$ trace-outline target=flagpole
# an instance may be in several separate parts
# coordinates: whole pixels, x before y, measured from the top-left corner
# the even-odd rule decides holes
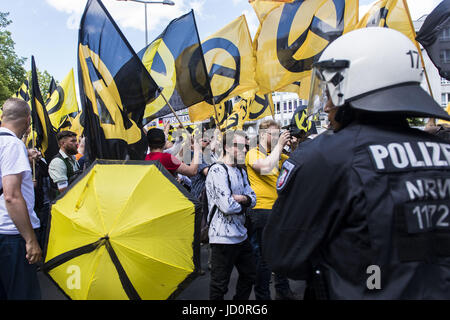
[[[414,38],[414,42],[418,50],[418,52],[420,56],[423,67],[424,72],[428,87],[430,95],[434,100],[434,98],[430,82],[427,71],[426,70],[425,63],[419,43],[415,40],[416,36],[416,34],[412,20],[407,2],[406,0],[402,0],[406,11],[407,13],[411,29],[413,33]],[[434,118],[430,118],[427,124],[428,125],[435,125],[435,120]]]
[[[30,108],[32,108],[34,99],[34,91],[32,87],[32,82],[31,82],[33,78],[32,73],[32,71],[31,70],[30,78],[27,79],[28,81],[29,94],[30,98]],[[31,121],[32,141],[32,148],[35,149],[35,125],[34,121]],[[38,181],[36,179],[36,174],[35,159],[32,159],[32,181],[34,182]]]
[[[269,109],[270,111],[273,119],[275,122],[274,111],[273,109],[272,111],[271,105],[269,100],[268,102]],[[272,93],[268,93],[271,95],[272,95]]]
[[[182,123],[178,116],[177,115],[175,111],[171,105],[162,92],[162,91],[163,90],[159,91],[160,95],[162,96],[166,103],[169,107],[173,113],[180,124],[182,128],[182,129],[186,129],[185,128]]]
[[[32,181],[35,182],[36,182],[36,164],[35,159],[32,159],[33,168]],[[35,149],[35,144],[34,137],[35,139],[35,134],[34,130],[32,130],[33,134],[32,135],[32,148]]]
[[[204,55],[203,50],[199,36],[198,30],[195,17],[194,11],[192,8],[191,10],[193,17],[195,27],[198,40],[199,48],[201,52],[201,58],[205,73],[208,87],[210,95],[214,108],[216,119],[216,126],[221,130],[218,117],[216,106],[209,77],[206,66],[206,63],[204,59]]]

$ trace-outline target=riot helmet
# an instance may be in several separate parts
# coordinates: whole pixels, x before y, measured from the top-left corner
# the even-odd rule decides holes
[[[308,116],[322,111],[329,99],[338,108],[347,105],[354,109],[375,112],[385,112],[400,114],[407,117],[428,117],[450,119],[450,117],[439,105],[420,85],[423,75],[419,54],[416,47],[409,38],[397,31],[389,28],[370,27],[352,31],[340,37],[331,43],[324,51],[318,61],[313,66],[310,95],[308,103]]]

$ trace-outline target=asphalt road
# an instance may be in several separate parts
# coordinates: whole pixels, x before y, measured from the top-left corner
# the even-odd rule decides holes
[[[202,245],[201,254],[201,261],[202,269],[205,271],[205,275],[200,276],[191,283],[177,298],[177,300],[208,300],[209,294],[209,289],[210,275],[207,267],[208,251],[206,247]],[[66,300],[66,298],[52,282],[40,271],[38,275],[40,282],[43,300]],[[235,269],[232,274],[230,281],[228,292],[225,297],[226,300],[231,300],[234,294],[238,276],[236,269]],[[296,293],[302,298],[305,285],[304,281],[292,281],[291,279],[290,284],[292,291]],[[271,289],[272,299],[276,298],[272,280],[271,285]],[[249,300],[255,300],[253,291]]]

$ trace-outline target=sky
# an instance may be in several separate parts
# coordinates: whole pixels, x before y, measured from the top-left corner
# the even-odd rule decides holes
[[[15,51],[19,56],[28,58],[25,67],[29,71],[31,62],[31,54],[35,57],[37,67],[41,70],[46,70],[60,82],[73,67],[77,83],[77,53],[78,31],[81,17],[87,0],[0,0],[0,12],[10,12],[9,19],[14,22],[7,29],[11,31],[15,46]],[[163,31],[170,21],[194,9],[201,41],[244,13],[249,26],[250,33],[254,36],[258,27],[258,20],[248,0],[174,0],[175,6],[170,6],[159,4],[147,4],[148,32],[149,43]],[[129,1],[103,0],[104,4],[136,52],[140,51],[145,45],[145,10],[143,4]],[[407,0],[413,21],[431,12],[442,0]],[[360,17],[366,12],[374,1],[370,0],[360,0]]]

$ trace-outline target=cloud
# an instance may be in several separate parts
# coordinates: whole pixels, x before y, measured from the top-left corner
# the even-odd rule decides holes
[[[148,26],[149,30],[158,28],[163,24],[188,12],[193,8],[195,12],[196,16],[202,16],[206,0],[176,0],[174,6],[158,4],[147,4],[147,10]],[[145,30],[145,25],[144,4],[130,1],[102,0],[108,11],[121,28],[132,28],[143,31]],[[45,0],[48,4],[57,10],[68,14],[69,16],[66,22],[66,26],[70,29],[77,29],[86,4],[87,0]]]

